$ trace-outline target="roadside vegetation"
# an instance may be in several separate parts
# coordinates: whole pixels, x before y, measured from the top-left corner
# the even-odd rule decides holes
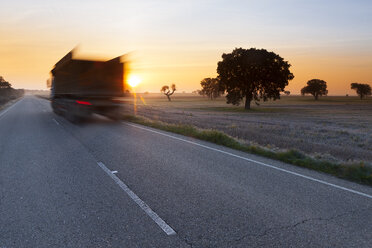
[[[182,124],[171,124],[152,120],[138,116],[130,115],[125,115],[124,120],[174,133],[180,134],[221,145],[238,150],[262,156],[303,167],[327,173],[342,178],[365,184],[372,185],[372,167],[366,166],[363,162],[348,164],[333,162],[315,158],[305,154],[295,149],[293,149],[282,151],[275,151],[259,146],[245,144],[238,140],[218,130],[208,130],[195,128],[194,126]]]
[[[0,77],[0,109],[1,107],[1,106],[12,100],[14,100],[24,95],[24,90],[22,89],[16,89],[12,88],[11,84],[5,80],[1,75]]]
[[[136,105],[137,115],[167,123],[191,125],[203,129],[215,129],[242,140],[275,149],[297,149],[308,154],[313,154],[335,160],[372,162],[372,135],[372,124],[372,116],[368,113],[372,113],[372,97],[361,101],[356,97],[340,97],[328,96],[315,101],[312,97],[304,96],[283,96],[280,100],[264,102],[248,111],[241,107],[226,104],[223,98],[218,98],[213,101],[196,95],[179,95],[171,104],[158,94],[141,95],[145,100],[145,104],[137,98]],[[126,110],[126,114],[134,114],[134,106],[129,105]]]

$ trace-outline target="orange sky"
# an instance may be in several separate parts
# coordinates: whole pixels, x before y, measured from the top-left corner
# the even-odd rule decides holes
[[[190,1],[183,3],[171,1],[141,1],[137,3],[122,1],[84,1],[77,3],[73,1],[36,1],[31,4],[27,1],[18,0],[2,4],[0,26],[0,74],[16,88],[46,89],[46,80],[53,65],[76,45],[80,45],[79,55],[99,54],[108,58],[131,52],[134,72],[144,79],[137,91],[159,92],[162,85],[176,83],[179,92],[190,92],[200,88],[200,82],[203,78],[216,76],[216,68],[223,52],[230,52],[236,47],[251,48],[249,47],[263,48],[277,53],[292,64],[292,71],[295,77],[286,88],[296,95],[307,81],[313,78],[319,78],[327,81],[330,95],[355,94],[350,89],[350,82],[372,83],[372,59],[371,4],[366,1],[356,1],[352,3],[345,1],[338,1],[332,4],[314,0],[314,4],[285,1],[279,5],[274,1],[265,1],[261,4],[246,5],[246,1]],[[349,15],[348,20],[344,20],[345,14]]]

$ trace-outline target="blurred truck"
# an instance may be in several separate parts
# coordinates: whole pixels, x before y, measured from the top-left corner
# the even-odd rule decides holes
[[[50,81],[51,93],[51,103],[53,111],[57,114],[63,116],[71,122],[78,122],[89,117],[94,113],[100,114],[108,117],[112,119],[118,119],[124,104],[118,98],[124,96],[124,78],[125,74],[124,67],[124,62],[121,62],[121,56],[108,61],[91,60],[81,59],[75,59],[72,51],[59,60],[51,71],[52,77]]]

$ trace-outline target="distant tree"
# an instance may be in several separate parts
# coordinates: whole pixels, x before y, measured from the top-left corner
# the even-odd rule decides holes
[[[173,95],[176,90],[176,85],[174,84],[172,84],[171,87],[170,87],[166,85],[165,85],[161,88],[161,92],[165,95],[166,95],[169,101],[171,101],[171,100],[170,96]]]
[[[5,80],[1,75],[0,77],[0,88],[3,89],[9,89],[11,88],[11,84]]]
[[[219,97],[225,91],[221,90],[220,91],[219,80],[216,78],[204,78],[201,82],[202,92],[212,100],[215,98]]]
[[[302,95],[309,94],[313,95],[316,101],[317,99],[318,101],[319,96],[326,95],[328,94],[327,85],[327,84],[324,80],[316,79],[312,79],[307,82],[307,86],[306,86],[301,89],[301,93]]]
[[[288,96],[290,95],[290,91],[284,91],[284,94]]]
[[[365,97],[372,94],[371,87],[370,85],[366,84],[355,83],[351,83],[351,89],[357,90],[356,91],[359,96],[361,100]]]
[[[16,99],[24,95],[24,90],[22,89],[14,89],[12,88],[10,83],[5,80],[1,75],[0,78],[0,105],[5,103],[10,100]]]
[[[222,61],[218,62],[218,66],[217,71],[220,82],[220,89],[227,92],[226,98],[228,102],[238,106],[245,97],[245,109],[250,109],[250,104],[252,100],[258,101],[262,98],[264,102],[271,98],[275,100],[280,98],[280,93],[288,84],[289,80],[293,80],[294,76],[289,69],[291,65],[278,55],[263,49],[250,48],[252,49],[235,48],[232,53],[224,54],[222,56]]]

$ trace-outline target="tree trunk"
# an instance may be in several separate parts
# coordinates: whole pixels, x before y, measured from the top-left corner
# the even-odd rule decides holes
[[[169,101],[171,101],[171,99],[169,95],[166,95]]]
[[[360,98],[362,101],[363,97],[363,94],[360,94]]]
[[[250,109],[251,98],[247,97],[246,96],[245,105],[245,109],[248,110]]]
[[[316,94],[314,96],[316,101],[317,99],[318,101],[318,94]]]

